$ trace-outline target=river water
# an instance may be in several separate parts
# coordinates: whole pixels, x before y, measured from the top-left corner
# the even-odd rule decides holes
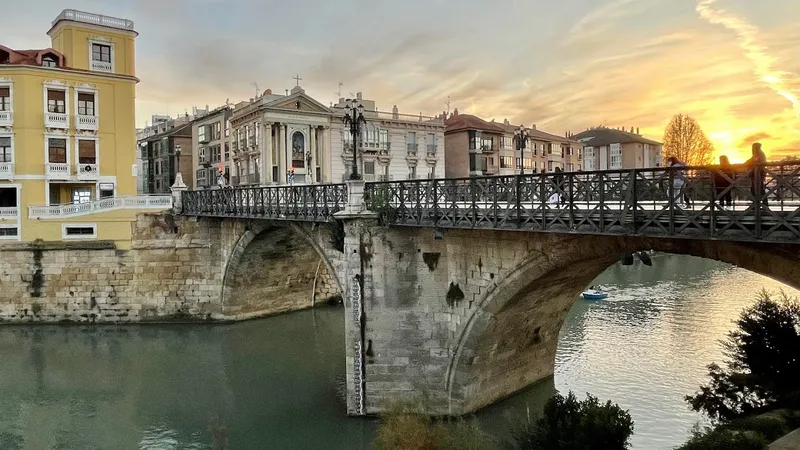
[[[90,449],[212,449],[212,434],[227,437],[231,449],[368,449],[374,433],[375,421],[349,418],[344,415],[344,318],[342,308],[322,308],[232,325],[157,325],[113,327],[0,326],[0,450]],[[702,417],[688,410],[682,396],[692,393],[704,379],[706,363],[721,360],[721,341],[742,309],[753,302],[761,288],[773,291],[783,288],[793,295],[800,294],[760,275],[712,261],[682,256],[656,255],[653,266],[612,266],[593,283],[606,286],[613,295],[603,302],[578,301],[570,313],[560,338],[555,377],[480,412],[477,419],[488,429],[501,429],[510,414],[535,414],[553,390],[587,392],[629,408],[635,422],[634,449],[667,449],[684,442],[690,430]]]

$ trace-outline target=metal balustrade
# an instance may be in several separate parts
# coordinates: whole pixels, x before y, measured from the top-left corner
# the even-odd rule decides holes
[[[712,167],[687,168],[682,171],[666,168],[462,178],[369,183],[365,188],[365,200],[367,208],[380,214],[382,222],[388,225],[457,228],[509,229],[567,233],[686,237],[693,238],[800,243],[800,163],[772,164],[750,170],[739,169],[729,174]],[[720,204],[729,195],[731,200],[730,206]],[[763,186],[752,182],[763,177]],[[689,205],[680,205],[684,199],[689,199]]]
[[[333,214],[344,209],[347,202],[346,184],[310,184],[244,188],[232,188],[197,191],[187,191],[182,194],[183,214],[193,216],[202,216],[306,221],[319,222],[326,222],[332,219]]]
[[[793,162],[721,171],[718,167],[661,168],[460,178],[367,182],[365,188],[365,206],[378,214],[385,225],[448,228],[518,230],[547,232],[717,239],[757,242],[800,243],[800,163]],[[307,221],[327,221],[347,203],[346,184],[324,184],[223,189],[184,192],[183,214],[198,216],[277,219]]]

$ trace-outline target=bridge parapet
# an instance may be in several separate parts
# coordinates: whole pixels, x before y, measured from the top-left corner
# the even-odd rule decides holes
[[[653,236],[676,236],[692,238],[800,243],[800,163],[781,163],[749,168],[723,170],[718,167],[660,168],[565,173],[560,172],[525,175],[380,182],[366,184],[365,199],[368,209],[379,213],[383,224],[445,228],[477,228],[501,230],[521,230],[566,233]]]

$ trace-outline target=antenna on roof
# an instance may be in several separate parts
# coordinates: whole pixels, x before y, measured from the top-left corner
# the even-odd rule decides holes
[[[343,85],[343,82],[340,81],[338,84],[338,91],[334,93],[337,95],[337,99],[341,98],[341,94]]]
[[[252,82],[251,85],[252,86],[255,88],[256,93],[256,97],[258,97],[260,93],[260,91],[257,83],[256,82]]]

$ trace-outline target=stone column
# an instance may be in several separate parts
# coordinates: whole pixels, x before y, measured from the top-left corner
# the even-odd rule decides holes
[[[307,180],[313,181],[317,181],[315,172],[316,162],[317,138],[317,126],[309,126],[309,137],[310,141],[309,150],[311,154],[311,163],[309,168],[308,166],[306,170],[307,174]]]
[[[370,230],[377,225],[377,215],[363,209],[363,194],[364,182],[361,180],[347,181],[348,195],[348,204],[345,210],[333,215],[339,220],[343,220],[345,233],[343,254],[345,260],[343,266],[343,299],[345,307],[346,362],[347,397],[346,399],[348,415],[362,416],[368,413],[366,360],[369,341],[366,336],[366,315],[364,305],[374,303],[371,298],[373,293],[371,276],[365,277],[362,246],[371,239]]]
[[[323,181],[332,182],[332,176],[331,169],[332,171],[331,142],[331,133],[330,126],[324,126],[322,133],[322,141],[321,164],[323,177]]]
[[[261,184],[266,185],[273,181],[271,178],[272,170],[272,122],[265,122],[262,132],[264,144],[261,158],[262,170]]]
[[[286,177],[285,163],[284,159],[285,155],[285,125],[281,124],[278,124],[278,156],[278,178],[277,182],[283,184],[287,182]]]
[[[175,213],[179,214],[183,212],[182,193],[188,189],[183,180],[181,172],[177,172],[176,175],[174,184],[170,187],[173,199],[173,209]]]

